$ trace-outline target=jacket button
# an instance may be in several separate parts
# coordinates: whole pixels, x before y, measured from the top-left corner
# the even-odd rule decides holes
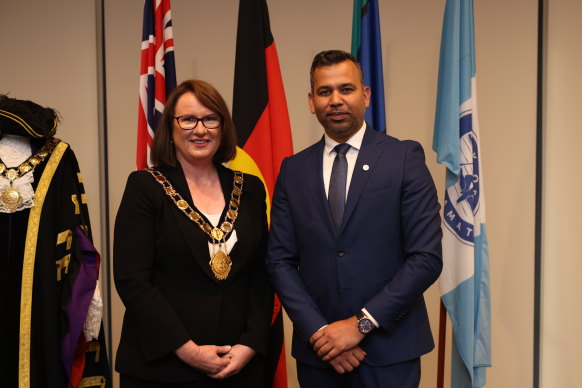
[[[343,257],[345,255],[345,251],[343,249],[339,249],[337,252],[337,254],[339,257]]]

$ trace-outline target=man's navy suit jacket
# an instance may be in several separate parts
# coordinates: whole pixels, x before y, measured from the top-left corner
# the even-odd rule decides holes
[[[324,148],[324,140],[283,161],[275,189],[271,215],[271,226],[267,256],[267,266],[273,285],[294,325],[292,355],[299,361],[308,365],[326,367],[325,363],[318,358],[307,341],[322,326],[353,316],[364,307],[382,327],[367,336],[361,344],[367,355],[364,362],[373,366],[387,365],[415,358],[432,350],[434,345],[424,300],[423,293],[438,277],[442,269],[440,207],[432,178],[426,166],[422,147],[415,141],[401,141],[367,127],[351,179],[340,232],[335,231],[324,188],[322,165]]]

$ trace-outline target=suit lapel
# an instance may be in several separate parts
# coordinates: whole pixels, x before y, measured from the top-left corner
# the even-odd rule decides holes
[[[194,259],[198,265],[206,275],[218,284],[224,283],[215,277],[208,263],[210,260],[208,245],[208,239],[206,235],[195,222],[191,220],[176,207],[172,200],[168,196],[168,201],[170,201],[173,209],[172,214],[184,239],[190,250]],[[189,204],[200,214],[205,217],[195,208],[185,176],[181,167],[179,166],[174,169],[160,169],[174,187]],[[221,184],[224,194],[224,188],[223,179],[221,178]]]
[[[367,126],[365,132],[354,168],[349,189],[344,213],[339,235],[341,235],[351,216],[356,206],[366,184],[374,169],[375,164],[381,153],[380,147],[378,145],[384,141],[384,135],[375,132],[371,127]]]

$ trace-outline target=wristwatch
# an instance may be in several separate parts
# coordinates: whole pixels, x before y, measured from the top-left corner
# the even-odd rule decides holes
[[[367,334],[373,331],[375,327],[375,326],[371,320],[362,312],[364,311],[359,311],[356,315],[357,323],[357,327],[359,331],[363,334]]]

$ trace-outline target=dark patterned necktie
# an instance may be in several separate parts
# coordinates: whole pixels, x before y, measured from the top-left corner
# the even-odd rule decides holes
[[[343,216],[345,204],[346,196],[347,166],[346,154],[350,147],[351,146],[346,143],[335,145],[336,156],[334,160],[330,179],[328,197],[328,202],[332,217],[337,231],[339,232]]]

